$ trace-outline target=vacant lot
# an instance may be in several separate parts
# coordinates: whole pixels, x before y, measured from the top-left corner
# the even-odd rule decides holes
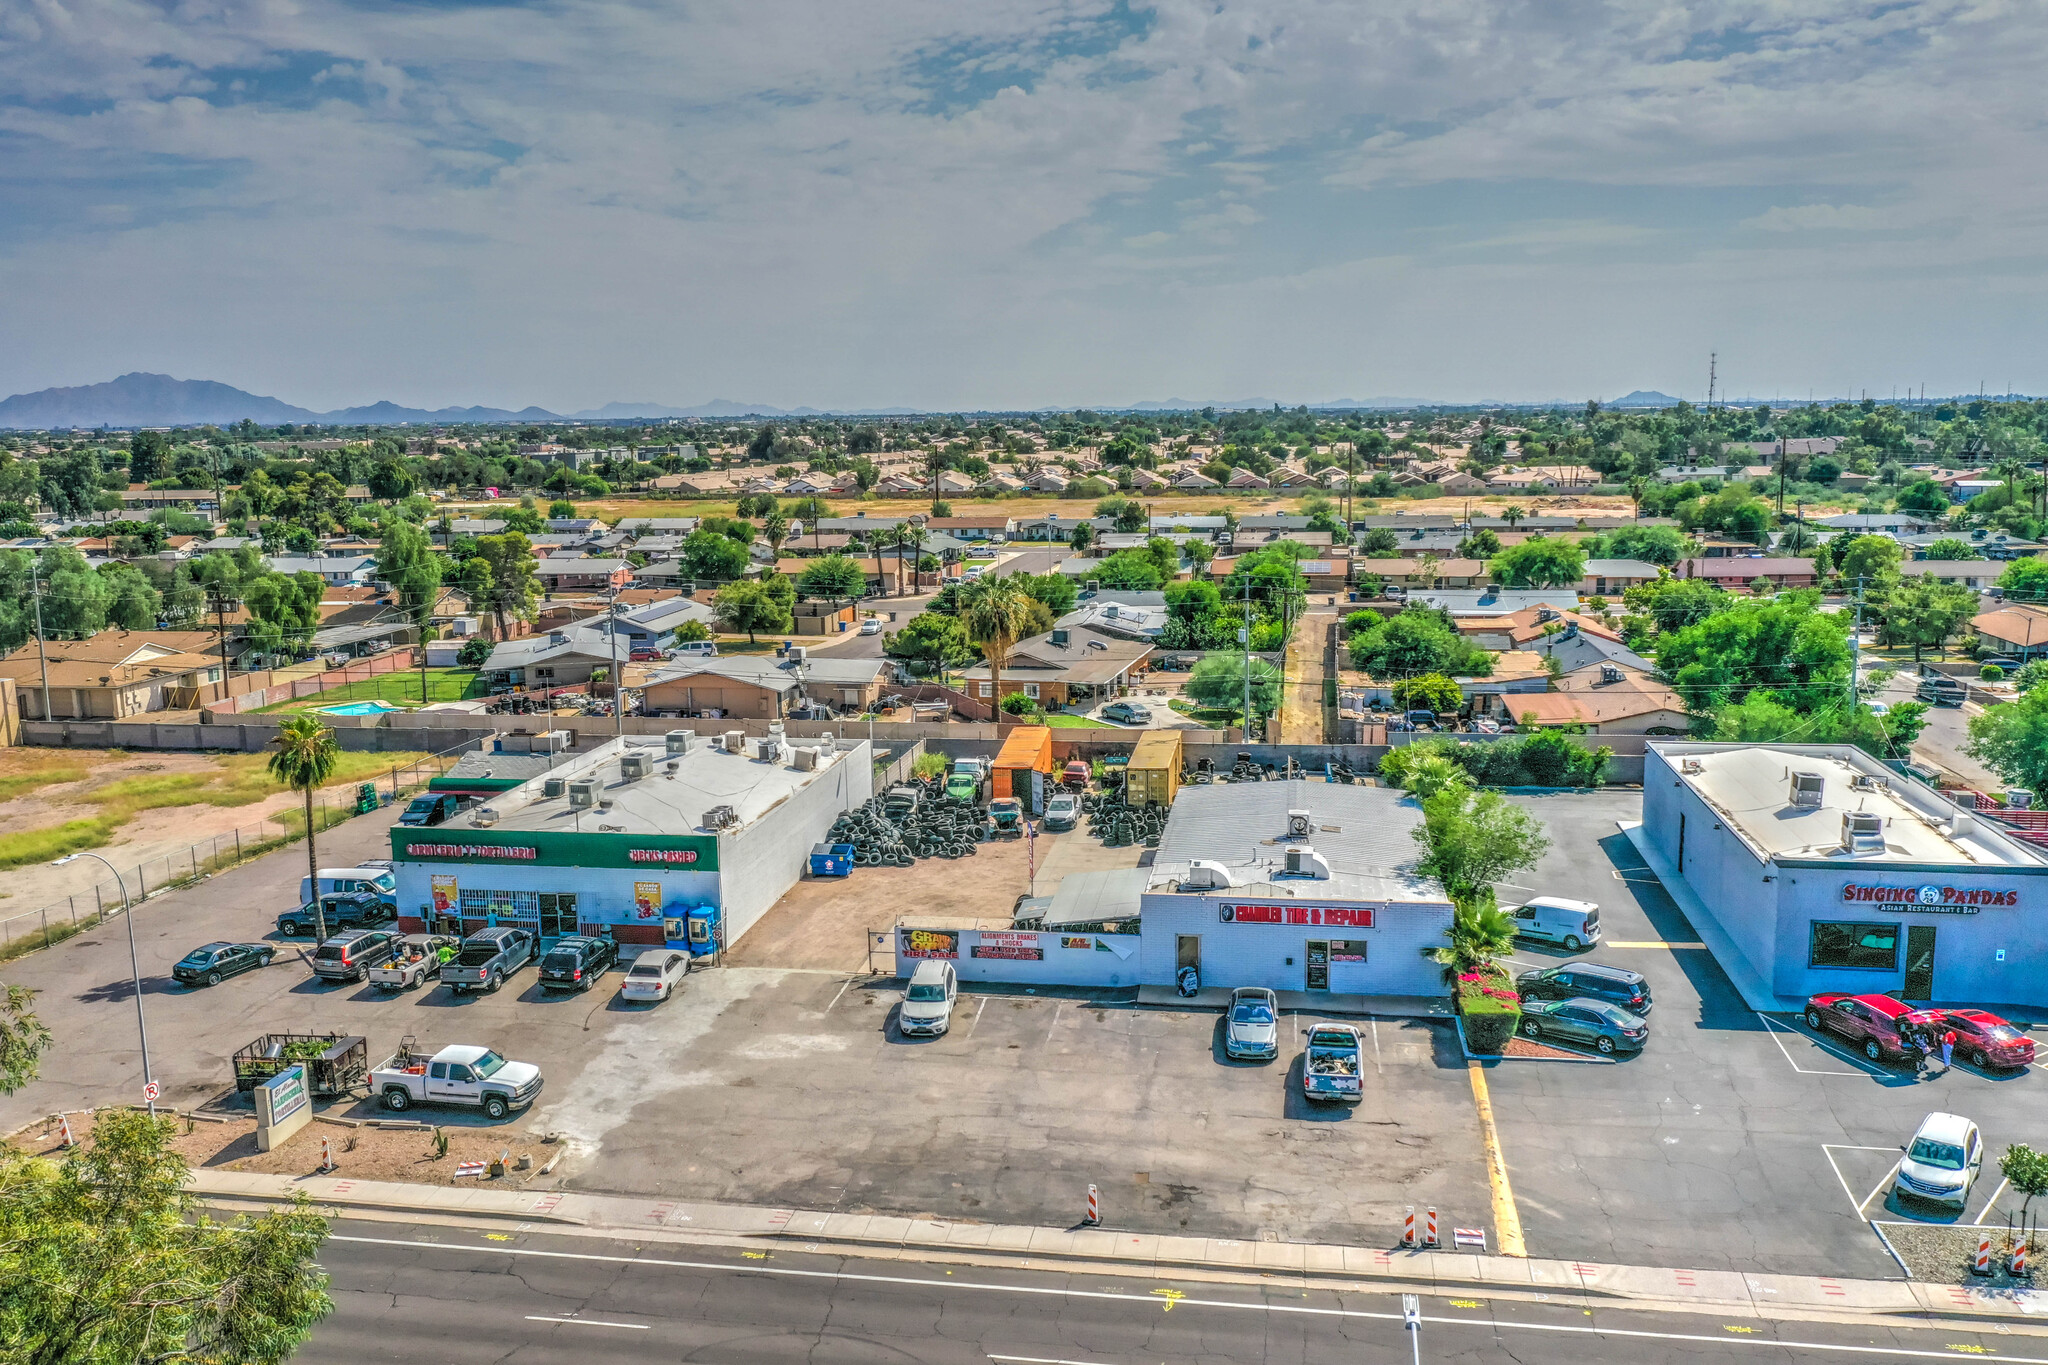
[[[384,674],[350,683],[312,695],[260,708],[261,713],[312,710],[354,701],[377,700],[408,707],[421,705],[421,674],[417,669]],[[428,668],[426,672],[426,701],[435,703],[470,699],[488,695],[488,689],[479,682],[477,670],[460,668]]]

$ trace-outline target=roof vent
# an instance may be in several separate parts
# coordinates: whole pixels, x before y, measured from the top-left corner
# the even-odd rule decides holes
[[[701,822],[704,827],[716,831],[723,830],[738,824],[735,808],[729,805],[722,805],[711,809],[704,814]]]
[[[1606,684],[1620,683],[1625,679],[1621,669],[1617,665],[1610,663],[1601,664],[1601,683]]]
[[[487,828],[495,825],[499,819],[499,813],[493,808],[486,806],[477,809],[474,813],[472,822],[475,827]]]
[[[1292,877],[1302,877],[1328,881],[1332,873],[1327,859],[1311,848],[1288,848],[1285,857],[1285,875]]]
[[[1868,773],[1857,773],[1851,777],[1850,784],[1852,790],[1863,792],[1872,792],[1889,791],[1889,784],[1887,780]]]
[[[1313,826],[1311,811],[1304,809],[1289,809],[1287,813],[1287,838],[1306,838],[1311,834]]]
[[[1209,860],[1193,860],[1179,882],[1179,889],[1183,891],[1198,890],[1228,890],[1233,884],[1230,873],[1222,863]]]
[[[1054,646],[1066,646],[1069,642],[1069,631],[1063,628],[1056,628],[1050,632],[1050,643]]]
[[[1694,757],[1681,758],[1681,773],[1685,775],[1699,775],[1703,773],[1703,763],[1701,759]]]
[[[1876,813],[1864,812],[1844,812],[1842,842],[1845,849],[1852,853],[1885,851],[1882,817]],[[1969,817],[1958,817],[1964,821]]]
[[[1824,776],[1816,772],[1795,772],[1791,774],[1789,800],[1791,805],[1797,807],[1820,808],[1824,803]]]

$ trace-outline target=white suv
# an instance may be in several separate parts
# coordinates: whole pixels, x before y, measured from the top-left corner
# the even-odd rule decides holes
[[[918,964],[910,980],[899,1014],[899,1030],[906,1035],[943,1035],[948,1031],[957,989],[956,973],[951,963],[937,960],[926,960]]]

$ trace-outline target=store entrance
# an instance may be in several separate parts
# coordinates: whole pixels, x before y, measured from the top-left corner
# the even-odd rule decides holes
[[[573,894],[559,894],[541,893],[539,897],[539,935],[545,940],[575,934],[578,930],[577,896]]]
[[[1312,991],[1326,991],[1330,989],[1329,975],[1330,949],[1328,941],[1311,941],[1305,943],[1306,967],[1305,989]]]
[[[1934,970],[1937,927],[1932,925],[1908,925],[1905,975],[1901,994],[1905,1001],[1922,1002],[1934,999]]]

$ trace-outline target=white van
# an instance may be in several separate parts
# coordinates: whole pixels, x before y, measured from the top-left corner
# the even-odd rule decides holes
[[[321,868],[318,874],[320,896],[356,892],[374,894],[388,904],[395,904],[395,876],[389,868],[354,867],[350,868]],[[315,898],[311,877],[301,877],[300,905],[310,904]]]
[[[1518,936],[1560,944],[1568,950],[1575,952],[1598,941],[1601,935],[1598,907],[1596,903],[1557,897],[1538,897],[1524,904],[1509,909]]]
[[[680,642],[675,645],[671,657],[683,659],[695,659],[715,657],[718,655],[717,641],[700,640]]]

